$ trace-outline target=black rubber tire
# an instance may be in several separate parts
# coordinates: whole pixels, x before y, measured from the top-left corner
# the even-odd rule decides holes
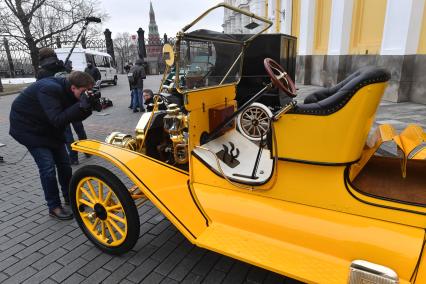
[[[140,232],[140,220],[136,206],[129,192],[122,182],[110,171],[102,167],[94,165],[88,165],[82,167],[73,174],[70,184],[69,192],[70,200],[70,204],[76,220],[83,232],[88,238],[94,244],[103,251],[109,254],[118,255],[124,254],[134,247],[138,240]],[[111,246],[107,246],[99,242],[87,229],[78,211],[76,200],[76,190],[77,186],[82,179],[87,177],[95,177],[101,180],[110,187],[117,197],[122,205],[127,218],[127,235],[123,243],[118,246],[113,247]]]
[[[113,81],[113,85],[116,86],[118,81],[118,78],[115,76]]]

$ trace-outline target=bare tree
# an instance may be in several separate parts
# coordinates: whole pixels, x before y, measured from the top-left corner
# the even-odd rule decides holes
[[[125,32],[126,33],[118,33],[116,37],[114,39],[114,50],[116,54],[117,66],[120,66],[121,70],[122,73],[124,69],[124,65],[128,62],[131,62],[137,59],[137,48],[136,43],[131,40],[131,38],[130,34]]]
[[[55,37],[61,34],[71,35],[75,35],[84,23],[86,17],[97,14],[99,5],[98,0],[2,0],[0,3],[0,34],[14,39],[24,45],[29,49],[33,67],[36,71],[39,65],[38,56],[38,46],[47,46],[53,43]]]

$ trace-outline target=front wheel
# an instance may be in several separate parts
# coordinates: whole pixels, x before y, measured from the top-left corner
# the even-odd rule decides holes
[[[98,166],[91,165],[80,168],[73,176],[70,183],[70,199],[71,205],[76,221],[86,236],[101,250],[110,254],[120,255],[132,249],[138,240],[140,229],[140,222],[138,212],[134,202],[129,192],[123,184],[115,175],[105,168]]]

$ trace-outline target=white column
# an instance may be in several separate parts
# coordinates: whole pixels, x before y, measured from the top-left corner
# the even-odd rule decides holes
[[[331,12],[330,27],[328,49],[328,55],[345,55],[349,53],[350,38],[352,21],[353,7],[353,0],[333,0],[332,3]]]
[[[316,1],[314,0],[301,0],[300,9],[301,7],[300,19],[300,23],[299,45],[298,55],[312,55],[313,50],[314,34],[315,7]]]
[[[290,35],[291,34],[292,14],[292,0],[281,0],[281,15],[280,13],[281,21],[281,25],[280,32],[286,34]]]
[[[381,55],[399,55],[416,54],[420,36],[425,0],[388,0],[387,5],[381,50]]]

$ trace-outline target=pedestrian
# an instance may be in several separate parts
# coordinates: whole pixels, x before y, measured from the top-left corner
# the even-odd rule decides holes
[[[12,104],[10,114],[10,135],[18,142],[27,148],[38,166],[41,183],[49,211],[49,215],[60,220],[72,219],[72,213],[61,205],[56,175],[56,169],[65,205],[69,203],[69,184],[72,174],[69,158],[65,148],[65,139],[64,134],[66,126],[73,121],[81,121],[91,115],[94,102],[85,91],[92,88],[94,84],[93,78],[84,72],[74,71],[66,77],[49,77],[35,82],[22,91]]]
[[[143,81],[146,77],[145,70],[143,64],[143,60],[139,59],[135,61],[135,66],[130,70],[129,75],[131,72],[132,82],[133,82],[131,86],[133,88],[132,91],[133,100],[132,102],[133,112],[138,112],[138,107],[140,108],[139,112],[145,112],[144,105],[143,96],[142,91],[143,93]]]
[[[62,72],[66,72],[66,68],[62,60],[59,60],[55,52],[52,48],[41,48],[39,51],[39,67],[40,67],[37,73],[36,78],[38,80],[48,77],[56,76],[54,75]]]
[[[133,68],[133,65],[130,61],[128,65],[128,67],[127,76],[129,84],[130,94],[130,98],[131,96],[130,102],[129,109],[133,109],[134,94],[133,90],[134,88],[133,75],[134,74],[129,71]]]
[[[130,62],[124,66],[124,71],[127,73],[129,73],[130,69],[132,68],[133,64],[134,63]]]
[[[95,82],[99,80],[101,80],[101,75],[99,70],[96,66],[95,67],[91,61],[87,62],[87,66],[84,71],[85,72],[92,76]]]

